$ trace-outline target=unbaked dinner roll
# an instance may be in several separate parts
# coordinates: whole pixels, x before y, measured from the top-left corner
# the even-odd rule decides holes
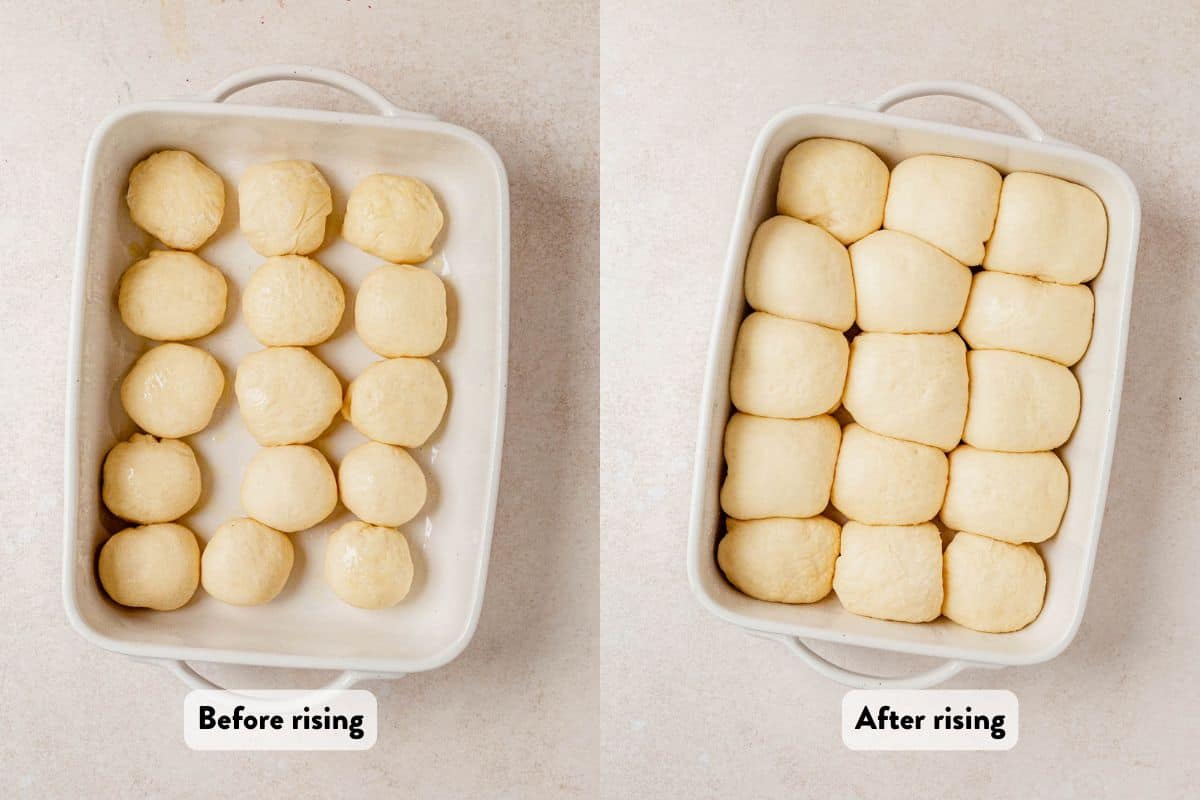
[[[981,632],[1000,633],[1020,630],[1036,619],[1043,606],[1046,584],[1045,566],[1037,550],[1030,544],[1015,545],[960,531],[948,545],[943,555],[944,589],[943,614],[956,623]]]
[[[241,503],[248,516],[279,531],[296,532],[315,526],[331,514],[337,503],[338,491],[333,471],[323,455],[313,448],[303,444],[261,448],[248,464],[241,485]]]
[[[841,553],[836,562],[833,587],[841,604],[850,612],[863,616],[906,622],[927,622],[940,616],[943,596],[941,536],[936,526],[930,523],[908,526],[874,526],[849,521],[842,528]]]
[[[311,253],[319,248],[324,241],[326,220],[332,210],[331,188],[314,164],[308,161],[288,160],[253,165],[246,170],[238,184],[239,222],[242,233],[255,251],[264,256]]]
[[[224,389],[225,378],[220,366],[212,355],[196,347],[169,342],[156,347],[143,354],[132,367],[122,382],[120,390],[122,405],[133,421],[142,429],[156,436],[168,438],[179,438],[199,432],[207,426]]]
[[[187,604],[196,590],[200,576],[200,549],[196,537],[187,527],[174,523],[161,523],[124,529],[107,540],[101,549],[98,566],[98,575],[102,586],[111,599],[123,606],[148,608],[163,611],[175,610]]]
[[[194,339],[207,335],[221,323],[226,312],[227,286],[224,274],[191,252],[154,250],[148,256],[129,267],[121,277],[118,293],[118,310],[125,325],[137,335],[160,341],[176,341]]]
[[[1058,531],[1068,500],[1069,482],[1068,471],[1054,452],[1011,453],[982,450],[963,444],[950,453],[948,487],[940,518],[948,528],[967,531],[1014,543],[1041,542],[1053,536]]]
[[[779,213],[819,225],[845,244],[855,241],[880,227],[888,190],[889,174],[886,164],[872,151],[860,143],[828,138],[814,138],[799,143],[790,150],[783,163],[778,187],[777,204]]]
[[[971,285],[971,270],[927,242],[898,231],[880,230],[851,245],[849,251],[853,272],[857,313],[856,320],[860,330],[872,332],[917,333],[943,333],[953,330],[961,319]]]
[[[774,518],[746,521],[727,518],[726,533],[718,545],[717,558],[720,567],[731,584],[747,595],[765,601],[796,604],[816,602],[827,596],[832,586],[834,563],[839,551],[840,527],[834,522],[822,516],[804,519]]]
[[[844,427],[831,493],[831,503],[850,519],[869,524],[914,524],[934,519],[941,507],[946,491],[948,468],[946,454],[936,447],[882,436],[853,423]]]
[[[849,348],[845,337],[838,331],[810,323],[778,317],[762,312],[754,312],[743,321],[736,340],[730,375],[730,394],[733,405],[741,411],[765,417],[796,418],[811,417],[829,412],[840,403],[845,382]]]
[[[250,606],[265,604],[274,599],[286,585],[294,562],[294,547],[288,536],[248,517],[228,521],[220,526],[205,547],[201,561],[201,581],[206,592],[220,601],[233,605]]]
[[[728,472],[721,490],[721,506],[727,515],[744,520],[778,516],[804,518],[819,515],[827,507],[841,433],[838,423],[829,415],[797,420],[773,419],[735,413],[728,422],[725,433],[724,452]]]
[[[443,214],[432,192],[426,184],[412,177],[376,174],[363,179],[349,196],[341,234],[358,248],[391,262],[413,264],[424,262],[432,255],[432,246],[443,226]]]
[[[271,257],[254,271],[243,293],[242,310],[245,321],[257,340],[267,346],[311,346],[325,341],[336,331],[345,309],[345,295],[339,280],[316,260],[298,255]]]
[[[939,248],[967,266],[979,265],[984,258],[984,244],[992,234],[1002,181],[1000,174],[991,166],[975,160],[938,155],[918,155],[904,160],[893,168],[884,217],[884,227],[913,235]]]
[[[341,499],[346,508],[358,518],[373,525],[396,527],[412,519],[426,503],[427,483],[421,468],[408,452],[402,448],[378,442],[367,442],[353,449],[342,459],[338,469],[338,483]]]
[[[116,516],[133,522],[145,524],[171,521],[180,518],[195,506],[201,495],[201,473],[193,450],[184,442],[172,439],[159,440],[152,436],[139,433],[113,447],[105,457],[102,472],[102,498],[105,505]]]
[[[357,292],[354,311],[355,328],[362,341],[376,353],[385,357],[418,357],[432,355],[442,346],[447,334],[447,312],[446,287],[440,278],[428,269],[406,265],[389,265],[376,268],[364,279]]]
[[[133,222],[169,247],[178,250],[196,250],[216,232],[223,214],[225,198],[223,179],[192,154],[181,150],[166,150],[155,153],[135,166],[130,174],[126,200]]]
[[[1001,350],[973,350],[966,354],[970,385],[968,412],[962,438],[967,444],[984,449],[1015,452],[1051,450],[1060,446],[1070,437],[1080,414],[1080,387],[1074,374],[1064,365],[1030,355]]]
[[[238,366],[235,378],[235,390],[241,415],[246,426],[257,442],[264,446],[307,443],[321,435],[329,426],[341,405],[342,397],[341,383],[332,370],[313,354],[300,347],[271,347],[246,356]]]
[[[821,227],[781,214],[766,220],[756,230],[747,255],[744,281],[746,298],[752,308],[780,316],[818,324],[841,331],[849,329],[855,322],[855,296],[850,261],[845,247]]]
[[[960,334],[972,348],[1012,350],[1042,357],[1069,366],[1075,364],[1084,354],[1091,339],[1095,297],[1087,286],[1051,283],[1023,276],[985,270],[975,274],[965,313],[959,327]]]
[[[351,521],[339,527],[328,539],[324,559],[324,573],[326,581],[337,596],[347,604],[365,609],[380,609],[394,606],[406,597],[410,590],[414,573],[414,566],[407,540],[401,532],[392,528],[372,526],[360,521]]]
[[[440,425],[447,406],[448,394],[444,379],[434,362],[421,358],[398,358],[375,362],[354,379],[347,389],[342,414],[358,430],[369,438],[385,443],[410,447],[421,446]]]

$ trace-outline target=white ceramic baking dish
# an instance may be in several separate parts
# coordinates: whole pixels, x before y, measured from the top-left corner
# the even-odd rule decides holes
[[[84,171],[72,303],[66,433],[64,600],[70,622],[85,638],[107,649],[162,663],[195,688],[213,688],[186,660],[346,670],[331,686],[345,688],[365,676],[388,677],[439,667],[459,655],[474,634],[483,598],[496,504],[505,408],[508,328],[509,208],[506,172],[495,150],[477,134],[426,115],[401,110],[373,89],[346,74],[310,67],[278,66],[238,72],[199,98],[123,107],[103,121],[89,143]],[[284,592],[271,604],[250,608],[229,607],[200,591],[184,609],[167,613],[122,608],[109,600],[97,583],[94,564],[99,545],[122,524],[106,513],[99,499],[99,472],[107,449],[136,430],[119,403],[116,386],[134,359],[151,345],[125,329],[115,310],[115,287],[122,271],[153,244],[132,222],[123,203],[127,174],[137,161],[167,146],[189,149],[226,179],[227,210],[218,234],[198,252],[224,272],[231,286],[226,320],[214,333],[193,343],[214,353],[226,372],[226,392],[209,428],[188,439],[200,459],[205,486],[201,503],[182,520],[206,540],[223,520],[242,515],[239,498],[240,475],[257,446],[244,428],[230,389],[239,358],[260,348],[240,318],[239,294],[260,261],[237,231],[236,180],[251,163],[282,159],[309,159],[319,167],[333,188],[334,208],[324,247],[313,255],[338,276],[347,290],[347,311],[336,336],[313,350],[347,382],[377,358],[353,333],[352,298],[364,276],[381,263],[338,237],[346,197],[358,180],[374,171],[413,175],[430,184],[445,212],[446,226],[429,264],[448,284],[451,334],[437,357],[452,396],[445,422],[429,443],[413,452],[429,476],[430,498],[420,516],[403,527],[413,549],[417,577],[408,599],[387,611],[364,611],[344,604],[327,588],[320,573],[326,532],[351,517],[340,505],[330,519],[314,530],[294,535],[298,557]],[[357,95],[379,115],[235,105],[222,102],[240,89],[282,79],[324,84]],[[340,417],[315,444],[335,463],[364,438]]]
[[[747,169],[726,260],[712,335],[700,418],[687,558],[690,583],[701,603],[719,617],[757,635],[778,639],[818,672],[847,685],[861,687],[923,688],[942,682],[968,666],[1028,665],[1051,659],[1069,645],[1082,619],[1105,505],[1119,409],[1140,218],[1139,195],[1126,173],[1109,161],[1046,136],[1030,116],[1009,99],[986,89],[959,82],[930,82],[901,86],[865,106],[809,105],[788,108],[770,121],[758,136]],[[731,587],[715,564],[715,546],[722,524],[718,490],[723,477],[722,432],[731,411],[728,384],[734,337],[746,310],[743,294],[743,268],[748,245],[756,226],[774,213],[775,191],[783,157],[796,142],[816,136],[854,140],[866,144],[890,164],[923,152],[977,158],[1005,172],[1027,170],[1058,176],[1093,189],[1103,201],[1109,218],[1109,238],[1103,270],[1092,284],[1096,302],[1093,339],[1086,355],[1074,369],[1083,390],[1080,420],[1071,440],[1059,451],[1071,475],[1070,500],[1058,535],[1039,546],[1047,566],[1048,586],[1043,612],[1035,622],[1020,632],[998,635],[975,632],[944,620],[920,625],[876,620],[849,614],[832,595],[813,605],[783,605],[754,600]],[[844,670],[813,652],[802,640],[814,639],[943,658],[947,661],[926,673],[903,678],[881,678]],[[983,103],[1011,119],[1024,137],[1000,134],[886,114],[887,109],[906,100],[929,95],[948,95]]]

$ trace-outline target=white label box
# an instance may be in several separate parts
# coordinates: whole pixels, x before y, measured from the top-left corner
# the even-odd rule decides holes
[[[1018,741],[1019,715],[1017,696],[1006,690],[852,690],[842,700],[842,736],[844,744],[851,750],[928,751],[1011,750]]]
[[[305,692],[278,690],[230,691],[197,690],[189,692],[184,701],[184,739],[190,749],[201,750],[368,750],[376,743],[378,725],[378,710],[375,696],[368,690],[324,690]]]

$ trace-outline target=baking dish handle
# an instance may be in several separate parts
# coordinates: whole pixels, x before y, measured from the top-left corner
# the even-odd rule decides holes
[[[205,690],[230,691],[198,673],[189,663],[180,660],[148,658],[138,659],[139,660],[161,666],[173,674],[193,690]],[[405,673],[384,673],[347,670],[325,686],[310,690],[314,693],[351,689],[360,682],[367,680],[387,680],[405,677]]]
[[[959,81],[923,81],[901,85],[885,93],[866,105],[869,110],[883,112],[900,103],[913,99],[930,96],[948,96],[976,102],[988,107],[1010,119],[1027,138],[1040,142],[1047,138],[1044,132],[1028,113],[1010,99],[994,91],[970,83]]]

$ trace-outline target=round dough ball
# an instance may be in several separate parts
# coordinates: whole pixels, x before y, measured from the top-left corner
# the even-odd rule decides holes
[[[842,527],[841,554],[836,561],[833,588],[843,606],[850,612],[863,616],[906,622],[929,622],[941,614],[943,596],[941,536],[936,526],[930,523],[908,526],[872,526],[850,521]]]
[[[771,517],[813,517],[824,511],[828,503],[841,434],[840,427],[831,416],[821,416],[799,420],[773,419],[735,413],[726,427],[724,453],[728,468],[721,492],[721,506],[727,515],[744,520]]]
[[[217,231],[223,215],[225,200],[224,183],[220,176],[190,153],[179,150],[164,150],[156,153],[137,164],[130,173],[126,199],[133,222],[170,248],[189,251],[197,249]]]
[[[1057,532],[1064,514],[1069,494],[1069,475],[1059,457],[1054,452],[1016,453],[986,451],[963,445],[952,451],[949,457],[949,483],[940,517],[946,526],[955,530],[963,530],[1014,543],[1045,541]]]
[[[225,379],[220,366],[212,355],[197,347],[169,342],[153,348],[140,357],[123,380],[120,390],[122,405],[133,421],[142,429],[158,437],[179,438],[199,432],[207,426],[224,389]]]
[[[267,346],[307,346],[319,344],[332,336],[341,321],[345,306],[345,295],[339,280],[322,265],[313,259],[297,255],[271,257],[255,270],[243,293],[242,310],[245,321],[257,340]]]
[[[126,442],[119,443],[107,453],[102,470],[102,498],[105,505],[113,514],[130,521],[145,524],[171,521],[180,518],[195,506],[201,495],[201,473],[193,450],[184,442],[172,439],[160,439],[144,434],[135,434]]]
[[[447,404],[448,396],[446,384],[434,362],[421,358],[395,358],[374,363],[352,381],[346,392],[343,414],[355,428],[369,438],[390,444],[412,447],[421,446],[441,423]]]
[[[312,253],[324,242],[326,221],[332,210],[331,190],[324,177],[312,163],[306,161],[289,160],[252,165],[243,175],[238,185],[239,223],[242,233],[255,251],[264,256]]]
[[[201,580],[206,593],[230,605],[251,606],[268,603],[276,597],[287,583],[294,561],[294,547],[289,537],[251,518],[237,518],[222,524],[205,547],[201,563]]]
[[[765,221],[756,230],[748,252],[745,271],[745,295],[751,308],[784,317],[814,323],[844,332],[855,323],[855,299],[850,260],[845,247],[823,228],[781,214]]]
[[[369,348],[385,358],[430,356],[442,346],[447,330],[446,288],[440,278],[429,270],[406,265],[385,265],[371,272],[359,287],[355,302],[355,326],[359,336]]]
[[[224,319],[227,299],[227,282],[221,271],[190,252],[154,250],[144,259],[130,266],[121,277],[118,294],[118,309],[124,323],[134,334],[160,341],[175,341],[199,338],[213,331]]]
[[[1094,296],[1087,286],[1050,283],[1023,276],[984,270],[975,275],[966,308],[958,331],[971,348],[1011,350],[1045,358],[1070,367],[1082,357],[1090,342],[1094,311]]]
[[[396,527],[414,518],[425,503],[427,495],[426,479],[420,467],[408,452],[401,448],[377,442],[367,442],[351,450],[341,461],[338,471],[338,481],[342,503],[357,517],[373,525]]]
[[[379,609],[391,607],[403,600],[411,588],[414,570],[408,542],[402,533],[392,528],[372,526],[360,521],[352,521],[343,525],[330,535],[325,549],[324,570],[326,581],[338,597],[350,605],[366,609]]]
[[[187,527],[174,523],[162,523],[124,529],[106,541],[100,552],[98,568],[100,582],[107,594],[119,605],[169,611],[185,606],[194,594],[200,580],[200,549],[196,537]]]
[[[432,246],[443,226],[443,214],[432,192],[426,184],[412,177],[377,174],[363,179],[349,196],[342,229],[343,237],[364,251],[394,263],[414,264],[424,262],[432,255]]]
[[[805,418],[827,413],[837,407],[841,401],[847,370],[849,347],[843,333],[819,325],[775,316],[762,312],[754,312],[743,321],[736,340],[730,375],[730,394],[732,403],[738,410],[764,417]]]
[[[241,502],[248,516],[279,531],[294,532],[313,527],[331,514],[337,504],[338,490],[332,469],[321,452],[305,444],[263,448],[257,453],[246,468],[241,487]]]
[[[907,234],[889,230],[880,230],[851,245],[850,251],[857,307],[857,323],[861,330],[900,333],[942,333],[951,331],[960,323],[971,286],[971,270],[935,247]]]
[[[819,225],[844,244],[848,244],[879,228],[883,218],[889,180],[888,168],[876,154],[862,144],[836,139],[816,138],[800,142],[788,152],[782,166],[777,197],[777,205],[779,213]]]
[[[832,586],[834,563],[838,553],[840,527],[824,516],[805,519],[775,518],[747,521],[728,518],[726,535],[719,542],[717,554],[718,564],[730,582],[745,594],[764,601],[796,604],[816,602],[827,596]]]
[[[998,171],[987,164],[969,159],[938,155],[919,155],[901,161],[892,171],[883,224],[885,228],[905,232],[939,248],[967,266],[979,265],[984,258],[984,244],[991,235],[996,217],[1002,179]]]
[[[1002,633],[1020,630],[1037,618],[1043,606],[1046,586],[1045,566],[1037,550],[1030,544],[1015,545],[960,531],[946,548],[944,555],[944,601],[941,612],[954,622],[974,630],[991,633]]]
[[[973,350],[966,355],[970,386],[968,412],[962,438],[967,444],[983,449],[1016,452],[1051,450],[1060,446],[1069,438],[1078,419],[1081,399],[1078,381],[1066,366],[1037,357],[1003,350]]]
[[[235,390],[240,412],[248,430],[260,445],[269,446],[307,443],[318,437],[329,427],[341,404],[342,389],[340,381],[330,368],[309,351],[299,347],[272,347],[246,356],[238,366],[235,378]]]
[[[831,501],[838,510],[853,520],[874,525],[904,525],[925,522],[934,518],[941,507],[946,492],[948,469],[947,456],[937,447],[880,436],[854,423],[844,427],[831,493]]]

